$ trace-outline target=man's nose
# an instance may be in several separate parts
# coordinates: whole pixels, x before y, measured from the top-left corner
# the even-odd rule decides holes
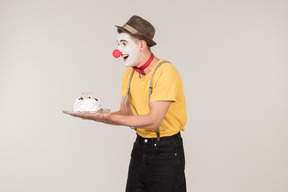
[[[119,58],[121,55],[121,53],[119,49],[115,49],[112,54],[114,54],[112,55],[116,58]]]

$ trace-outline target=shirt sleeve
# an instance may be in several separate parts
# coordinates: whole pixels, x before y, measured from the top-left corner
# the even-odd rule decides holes
[[[170,101],[176,101],[178,89],[180,82],[180,76],[178,72],[171,63],[167,65],[165,63],[164,65],[159,67],[159,68],[155,73],[155,75],[153,79],[153,84],[152,82],[153,87],[150,102],[155,101],[159,101],[163,100]]]

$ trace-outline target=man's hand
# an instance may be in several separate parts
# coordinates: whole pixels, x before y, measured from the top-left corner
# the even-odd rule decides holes
[[[110,122],[111,117],[111,113],[104,113],[88,114],[82,113],[84,114],[69,114],[72,116],[84,119],[85,120],[93,120],[99,122],[110,124],[111,124],[111,120]]]

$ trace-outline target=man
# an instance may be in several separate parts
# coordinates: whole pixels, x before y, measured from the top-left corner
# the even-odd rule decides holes
[[[113,52],[115,57],[122,56],[126,67],[130,67],[124,73],[122,80],[122,98],[120,110],[118,112],[102,114],[101,113],[85,115],[72,115],[85,119],[93,120],[107,124],[128,126],[136,129],[137,137],[132,151],[126,188],[126,192],[142,192],[146,191],[161,192],[181,192],[186,191],[186,186],[184,170],[185,166],[185,162],[182,138],[180,134],[181,129],[183,131],[187,120],[186,111],[186,105],[181,77],[175,67],[167,61],[156,58],[151,51],[150,47],[156,45],[153,39],[155,32],[153,25],[139,16],[132,16],[126,24],[122,26],[116,26],[118,32],[117,41],[119,46],[117,50]]]

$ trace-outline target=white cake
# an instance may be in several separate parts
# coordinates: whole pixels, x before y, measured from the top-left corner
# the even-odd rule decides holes
[[[101,110],[102,108],[101,104],[100,99],[90,96],[87,95],[83,97],[83,94],[82,96],[75,100],[74,105],[73,111],[76,112],[95,112]]]

